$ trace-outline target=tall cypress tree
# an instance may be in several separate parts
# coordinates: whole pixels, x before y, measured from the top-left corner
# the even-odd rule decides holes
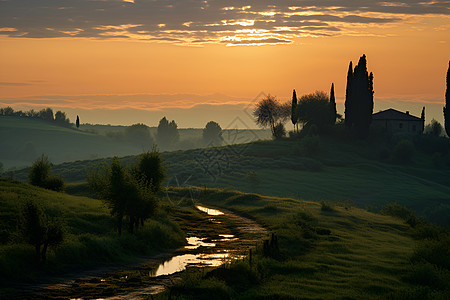
[[[297,98],[295,88],[293,91],[292,101],[291,116],[291,120],[294,126],[294,131],[296,126],[296,125],[298,121],[297,108]],[[298,132],[298,127],[297,130]]]
[[[345,119],[347,127],[355,127],[356,130],[359,137],[366,137],[369,132],[369,128],[372,120],[373,104],[373,73],[368,74],[366,57],[364,54],[360,59],[354,70],[351,70],[352,63],[350,62],[347,78],[347,88],[345,108]]]
[[[353,124],[353,99],[352,95],[353,77],[353,72],[352,61],[350,61],[348,70],[347,79],[346,91],[345,110],[345,125],[350,128]]]
[[[445,105],[443,109],[444,115],[444,124],[445,130],[448,136],[450,137],[450,92],[449,87],[450,67],[450,60],[446,78],[446,88],[445,101]]]
[[[77,116],[76,123],[76,127],[79,128],[80,123],[78,114]]]
[[[336,121],[337,112],[336,107],[335,97],[334,88],[334,83],[332,83],[330,94],[330,121],[331,125],[334,125]]]

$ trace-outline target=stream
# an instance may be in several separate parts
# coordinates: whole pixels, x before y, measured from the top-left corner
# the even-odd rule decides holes
[[[111,270],[107,272],[100,272],[90,275],[81,276],[76,279],[57,284],[40,285],[38,290],[31,293],[33,299],[58,299],[62,298],[77,299],[106,299],[110,300],[129,299],[140,299],[153,294],[157,294],[165,290],[166,286],[181,278],[180,274],[188,268],[216,267],[236,259],[241,259],[248,253],[248,249],[255,246],[257,242],[267,235],[267,231],[254,221],[224,209],[219,210],[196,204],[195,209],[205,214],[203,223],[193,225],[191,229],[186,231],[186,245],[172,253],[166,253],[150,258],[146,262],[136,266],[132,266],[119,270]],[[234,234],[229,233],[230,229],[223,226],[226,221],[232,221]],[[218,230],[213,234],[206,229],[215,225]],[[18,298],[28,298],[30,291]],[[223,227],[223,234],[219,231]]]

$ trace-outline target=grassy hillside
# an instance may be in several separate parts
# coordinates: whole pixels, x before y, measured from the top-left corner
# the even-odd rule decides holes
[[[119,238],[113,220],[108,210],[100,200],[74,196],[42,189],[23,183],[0,179],[0,271],[1,285],[7,286],[9,282],[22,282],[41,278],[43,274],[58,274],[76,268],[97,265],[135,261],[137,257],[154,253],[178,246],[184,243],[184,235],[175,223],[171,222],[166,214],[162,209],[155,219],[147,221],[143,229],[139,230],[134,236],[124,232]],[[28,200],[32,200],[41,206],[48,216],[61,218],[64,225],[65,237],[63,244],[54,250],[49,251],[46,265],[44,267],[36,265],[33,246],[25,244],[19,232],[20,222],[19,216],[22,205]]]
[[[143,150],[139,147],[117,142],[118,141],[99,135],[54,125],[48,122],[38,119],[0,116],[0,160],[4,165],[4,170],[13,167],[21,167],[30,165],[35,158],[44,153],[49,156],[50,160],[54,163],[60,163],[66,161],[70,161],[117,155],[124,155],[137,154]]]
[[[388,143],[378,139],[363,141],[343,141],[339,138],[327,137],[315,137],[317,143],[312,154],[305,150],[305,144],[312,143],[309,139],[270,141],[264,141],[226,147],[168,152],[162,154],[169,172],[169,177],[166,184],[173,186],[187,186],[228,187],[243,191],[275,196],[300,198],[308,200],[349,201],[360,207],[380,207],[390,202],[397,202],[415,210],[432,221],[448,225],[450,221],[450,169],[442,156],[436,163],[437,154],[429,155],[416,149],[411,163],[398,163],[394,157],[395,139]],[[102,160],[68,163],[55,166],[55,173],[61,174],[67,181],[78,182],[85,180],[87,170]],[[15,178],[26,180],[27,169],[14,174]],[[136,157],[122,157],[121,161],[130,164],[136,162]]]
[[[81,125],[79,130],[63,127],[38,119],[20,117],[0,116],[0,162],[4,165],[2,169],[7,170],[13,167],[18,168],[29,166],[40,154],[46,154],[53,163],[58,163],[115,156],[133,155],[150,150],[148,145],[151,141],[146,142],[141,139],[128,140],[126,134],[127,126],[95,125]],[[270,130],[240,130],[228,129],[223,131],[224,144],[235,144],[258,140],[270,139]],[[199,148],[207,146],[201,141],[203,129],[179,129],[180,141],[171,147],[174,149],[188,149]],[[157,128],[152,126],[149,131],[154,140]]]
[[[194,271],[185,275],[185,280],[171,287],[171,295],[183,299],[206,299],[212,294],[216,295],[216,299],[227,299],[231,297],[241,299],[424,299],[430,298],[443,299],[450,285],[444,281],[449,277],[448,266],[449,254],[444,252],[438,255],[444,255],[440,262],[447,270],[437,268],[422,261],[419,265],[414,258],[420,251],[417,242],[412,237],[416,231],[403,221],[346,205],[339,206],[306,201],[290,198],[268,197],[222,189],[211,189],[198,193],[200,202],[238,211],[254,218],[278,235],[279,255],[265,255],[261,244],[254,248],[252,262],[247,258],[243,261],[201,274]],[[188,188],[174,189],[180,196],[191,195]],[[448,247],[449,241],[447,235],[447,241],[442,244]],[[422,255],[428,259],[434,255]]]

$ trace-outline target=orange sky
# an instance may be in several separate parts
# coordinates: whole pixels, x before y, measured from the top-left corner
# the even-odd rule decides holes
[[[285,101],[289,99],[294,87],[299,95],[319,90],[328,91],[334,81],[338,101],[342,102],[345,95],[346,74],[349,61],[356,63],[364,52],[368,60],[368,69],[374,73],[375,104],[379,101],[402,101],[443,104],[445,89],[445,77],[450,57],[450,31],[449,4],[443,4],[442,13],[408,14],[352,11],[352,16],[356,15],[368,18],[398,18],[396,21],[384,23],[360,23],[327,21],[323,36],[301,29],[294,34],[280,31],[270,31],[264,36],[241,33],[243,27],[226,33],[234,40],[276,37],[276,41],[270,45],[230,46],[223,42],[226,37],[212,33],[207,38],[216,40],[209,42],[195,43],[185,39],[181,42],[153,41],[143,40],[129,32],[115,31],[123,35],[128,34],[127,38],[101,38],[97,36],[77,37],[71,32],[76,29],[63,27],[72,33],[62,37],[32,36],[13,37],[11,33],[29,30],[14,23],[1,22],[0,29],[5,34],[0,40],[0,105],[21,108],[48,106],[75,109],[131,109],[162,110],[166,108],[190,108],[198,104],[222,104],[213,99],[185,97],[173,102],[154,96],[146,99],[145,95],[176,94],[205,95],[222,94],[227,96],[223,103],[245,105],[261,92],[270,93]],[[115,95],[110,98],[104,96],[100,99],[89,95]],[[59,96],[65,99],[70,96],[74,101],[58,101]],[[143,94],[135,99],[126,95]],[[59,23],[41,26],[66,26]],[[244,25],[250,29],[256,26]],[[333,33],[334,27],[340,30]],[[314,13],[321,14],[317,8]],[[183,31],[176,36],[183,36]]]

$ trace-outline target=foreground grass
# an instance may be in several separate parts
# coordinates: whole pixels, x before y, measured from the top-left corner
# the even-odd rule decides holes
[[[215,189],[208,189],[199,194],[202,203],[235,210],[252,217],[266,226],[279,237],[280,256],[272,258],[262,255],[261,245],[253,250],[255,254],[250,264],[248,258],[242,262],[204,274],[195,271],[187,272],[183,281],[173,286],[161,299],[169,294],[186,299],[207,299],[213,295],[218,299],[238,298],[243,299],[320,299],[325,298],[342,299],[403,298],[399,295],[415,290],[415,283],[404,279],[413,272],[410,257],[413,255],[416,243],[412,237],[413,229],[403,221],[389,216],[376,214],[344,204],[340,205],[323,204],[290,198],[266,197],[227,190]],[[433,294],[440,297],[445,296],[445,291]],[[178,193],[187,192],[187,189],[177,189]],[[411,299],[418,295],[412,292]],[[433,292],[424,292],[425,297]]]
[[[162,208],[155,218],[146,222],[144,227],[133,235],[125,233],[121,236],[116,233],[114,223],[108,211],[100,200],[84,197],[72,196],[43,189],[22,183],[0,179],[0,275],[1,281],[0,286],[12,283],[20,283],[37,280],[46,275],[60,275],[66,273],[81,271],[87,267],[134,262],[141,256],[149,255],[176,247],[184,243],[184,235],[176,223],[170,220],[166,211]],[[36,264],[34,260],[34,248],[30,245],[24,243],[19,233],[19,212],[22,204],[30,198],[42,207],[48,215],[62,218],[65,225],[65,238],[63,243],[60,247],[49,251],[47,263],[43,266]]]

